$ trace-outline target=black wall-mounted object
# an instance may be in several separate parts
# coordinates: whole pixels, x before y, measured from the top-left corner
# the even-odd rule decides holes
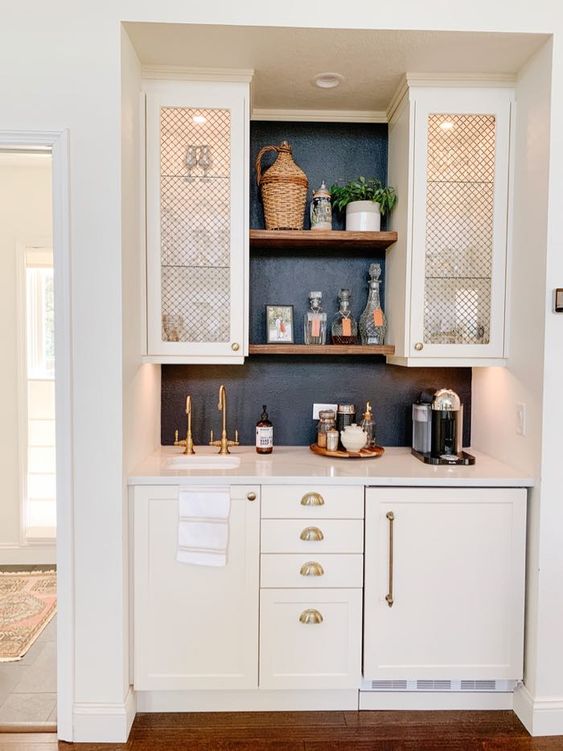
[[[421,391],[446,387],[454,389],[460,396],[464,405],[464,445],[470,445],[471,370],[467,368],[405,368],[386,365],[383,357],[250,356],[242,366],[200,366],[162,365],[162,444],[172,444],[176,427],[182,437],[185,432],[185,396],[191,392],[193,399],[193,432],[197,444],[209,441],[209,428],[217,430],[221,422],[216,400],[221,382],[227,386],[230,432],[238,427],[242,444],[254,444],[256,421],[265,402],[274,426],[274,440],[276,445],[307,445],[315,439],[315,424],[312,419],[312,403],[355,402],[360,415],[368,398],[374,406],[377,442],[387,446],[411,446],[411,406]],[[337,293],[342,286],[352,290],[352,314],[358,318],[366,303],[369,264],[375,260],[382,264],[381,296],[384,300],[385,252],[348,251],[324,253],[313,249],[276,252],[263,247],[251,250],[250,269],[250,342],[265,343],[265,304],[289,304],[294,306],[295,343],[303,343],[303,321],[309,291],[322,289],[329,325],[337,309]],[[263,213],[255,178],[254,161],[261,146],[288,140],[292,146],[294,159],[309,177],[309,198],[324,179],[329,186],[336,181],[344,182],[362,175],[387,180],[387,125],[381,124],[252,122],[250,158],[250,226],[263,229]],[[333,229],[344,229],[344,218],[334,215]],[[307,214],[304,227],[310,227]],[[264,170],[270,163],[264,158]]]

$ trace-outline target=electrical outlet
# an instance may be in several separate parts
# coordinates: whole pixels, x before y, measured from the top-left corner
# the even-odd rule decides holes
[[[332,409],[336,412],[337,408],[337,404],[323,404],[313,403],[313,420],[319,420],[319,411],[324,410]]]
[[[516,435],[526,436],[526,420],[527,416],[526,411],[526,403],[516,403]]]

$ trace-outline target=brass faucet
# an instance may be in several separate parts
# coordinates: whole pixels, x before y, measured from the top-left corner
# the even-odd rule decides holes
[[[185,454],[195,454],[191,424],[192,426],[192,402],[191,395],[186,396],[186,407],[185,409],[187,417],[187,429],[186,438],[182,440],[178,440],[178,430],[175,431],[175,437],[174,446],[184,446],[185,448],[183,452]]]
[[[233,441],[228,439],[227,434],[227,402],[226,389],[224,385],[221,385],[219,391],[219,397],[218,408],[222,413],[222,431],[220,440],[213,440],[213,429],[211,432],[209,445],[220,447],[219,454],[222,455],[230,454],[229,446],[238,446],[239,444],[238,430],[235,430],[235,440]]]

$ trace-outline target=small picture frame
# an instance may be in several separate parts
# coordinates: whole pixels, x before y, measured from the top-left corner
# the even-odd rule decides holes
[[[266,342],[269,344],[294,344],[293,305],[266,305]]]

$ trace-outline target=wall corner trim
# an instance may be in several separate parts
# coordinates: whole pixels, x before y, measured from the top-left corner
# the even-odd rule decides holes
[[[101,743],[126,743],[136,714],[136,695],[130,686],[123,703],[106,703],[84,702],[75,703],[73,707],[73,741],[78,743],[82,742]]]
[[[515,690],[513,707],[516,714],[528,731],[533,737],[563,734],[563,697],[553,697],[537,698],[532,695],[526,686],[522,684]]]

